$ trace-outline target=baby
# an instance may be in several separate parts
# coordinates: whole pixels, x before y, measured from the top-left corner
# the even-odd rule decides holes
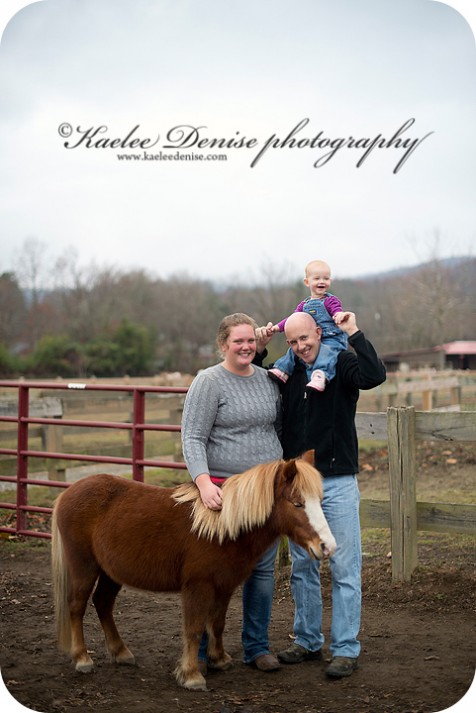
[[[322,342],[327,348],[321,349],[314,364],[310,368],[310,379],[307,386],[318,391],[324,391],[327,382],[335,376],[337,358],[340,351],[347,349],[347,335],[338,327],[343,311],[342,305],[339,299],[328,292],[331,282],[331,271],[327,263],[320,260],[313,260],[306,265],[304,283],[310,289],[310,296],[297,305],[295,312],[304,311],[311,315],[322,330]],[[294,369],[294,353],[290,348],[285,355],[277,360],[268,373],[271,378],[285,383]],[[269,333],[275,333],[284,331],[285,319],[269,328]]]

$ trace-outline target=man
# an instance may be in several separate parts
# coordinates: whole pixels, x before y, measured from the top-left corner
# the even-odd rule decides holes
[[[358,444],[354,420],[360,389],[370,389],[384,382],[386,377],[385,368],[371,344],[357,326],[355,313],[342,312],[337,325],[348,335],[350,349],[339,354],[335,376],[321,392],[306,387],[321,344],[321,329],[308,313],[293,313],[285,323],[285,337],[295,356],[295,371],[281,387],[283,406],[283,452],[286,459],[295,457],[310,449],[315,449],[315,465],[324,478],[323,510],[337,543],[337,551],[330,561],[332,584],[332,616],[330,650],[333,659],[325,671],[328,676],[336,678],[350,676],[357,667],[360,648],[359,635],[361,605],[361,554],[358,487],[356,475],[358,471]],[[318,562],[311,559],[305,550],[290,542],[292,562],[291,587],[295,604],[294,632],[295,640],[288,648],[278,653],[278,659],[284,664],[295,664],[308,660],[322,660],[322,603]],[[270,340],[270,325],[259,329],[257,335],[261,348]]]

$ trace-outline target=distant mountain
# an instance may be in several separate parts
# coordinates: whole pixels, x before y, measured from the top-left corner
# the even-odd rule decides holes
[[[436,263],[441,267],[451,269],[475,259],[473,256],[457,256],[455,257],[437,259],[411,266],[395,268],[384,272],[374,273],[369,273],[353,278],[347,278],[345,279],[366,280],[376,280],[385,279],[408,275],[412,273],[420,271]]]

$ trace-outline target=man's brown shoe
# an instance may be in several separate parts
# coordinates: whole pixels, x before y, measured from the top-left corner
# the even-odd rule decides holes
[[[259,670],[265,672],[269,672],[277,670],[281,668],[280,664],[278,660],[274,655],[270,654],[265,654],[260,656],[259,656],[252,662],[255,667]]]
[[[325,671],[326,675],[330,677],[337,678],[348,677],[358,668],[358,658],[342,657],[337,656],[332,659],[332,661]]]

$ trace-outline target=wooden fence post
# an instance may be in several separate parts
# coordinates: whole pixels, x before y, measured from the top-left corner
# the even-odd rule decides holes
[[[431,411],[433,408],[433,393],[434,392],[429,389],[428,390],[422,391],[422,410],[425,411]]]
[[[42,441],[45,452],[62,452],[63,448],[63,427],[54,425],[45,425],[43,430]],[[48,460],[47,462],[48,476],[49,480],[54,480],[64,482],[66,481],[66,470],[65,466],[59,467],[57,460]],[[57,419],[61,419],[62,417],[54,414],[53,418]]]
[[[409,581],[417,563],[417,519],[416,496],[416,471],[415,458],[416,454],[415,437],[415,412],[414,407],[390,407],[387,411],[390,505],[391,529],[392,575],[393,581]]]
[[[452,406],[456,406],[460,407],[461,405],[462,389],[461,384],[456,385],[458,386],[451,387],[450,392],[450,403]]]

